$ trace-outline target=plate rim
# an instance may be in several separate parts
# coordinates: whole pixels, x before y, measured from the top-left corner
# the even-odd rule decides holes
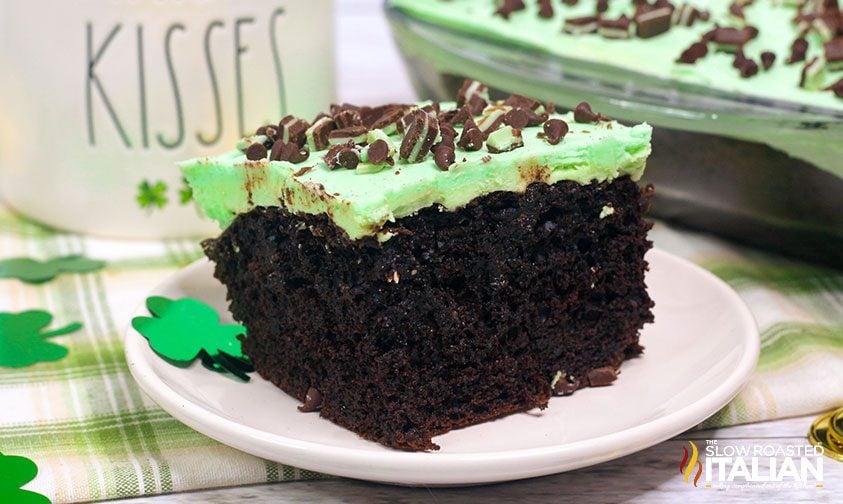
[[[309,470],[340,476],[387,483],[419,485],[465,485],[506,481],[559,473],[600,463],[643,450],[668,439],[698,424],[718,411],[740,392],[756,367],[760,352],[760,338],[754,316],[737,292],[717,276],[688,260],[654,247],[647,254],[690,270],[713,283],[739,315],[742,340],[745,350],[728,377],[695,402],[668,414],[615,432],[562,444],[514,450],[466,453],[419,452],[364,450],[290,438],[251,427],[220,416],[202,405],[180,395],[160,379],[143,353],[144,347],[149,348],[147,342],[129,323],[124,335],[124,352],[130,372],[143,391],[165,411],[192,429],[224,444],[260,457]],[[147,294],[154,295],[180,279],[187,278],[211,262],[206,258],[201,258],[169,276]],[[522,460],[530,460],[535,469],[521,468],[514,473],[511,468]],[[144,301],[133,311],[132,317],[148,315]],[[472,464],[472,472],[460,472],[465,464]],[[327,466],[320,461],[326,456],[331,459]]]

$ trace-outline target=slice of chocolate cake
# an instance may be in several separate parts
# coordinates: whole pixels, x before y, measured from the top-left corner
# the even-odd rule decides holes
[[[644,281],[648,223],[642,218],[650,191],[636,185],[650,151],[650,126],[622,126],[582,105],[566,115],[520,95],[491,104],[483,84],[468,81],[455,103],[360,107],[340,105],[310,122],[290,117],[259,129],[234,152],[185,162],[181,167],[200,207],[225,228],[220,237],[203,243],[208,257],[216,263],[216,275],[227,287],[233,315],[249,329],[243,347],[259,374],[303,402],[302,411],[314,411],[363,437],[392,447],[411,450],[437,449],[432,436],[511,413],[546,407],[552,394],[567,395],[582,387],[611,384],[624,358],[640,354],[639,331],[653,316]]]

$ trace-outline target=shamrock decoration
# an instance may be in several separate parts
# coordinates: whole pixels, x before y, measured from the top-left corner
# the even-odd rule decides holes
[[[83,325],[79,323],[73,323],[59,329],[46,332],[41,332],[53,321],[53,316],[49,312],[38,310],[32,310],[19,313],[0,313],[0,367],[21,368],[41,362],[56,361],[65,357],[69,353],[66,347],[47,341],[48,338],[56,337],[78,331]]]
[[[37,465],[31,460],[25,457],[0,454],[0,502],[20,504],[49,504],[50,500],[41,494],[20,488],[34,479],[38,472]]]
[[[42,262],[30,258],[22,257],[0,260],[0,278],[15,278],[27,283],[34,284],[43,283],[51,280],[62,273],[87,273],[101,270],[105,265],[104,261],[89,259],[79,254],[55,258]]]
[[[182,177],[182,187],[179,191],[179,201],[181,205],[185,205],[189,203],[193,198],[193,190],[188,184],[186,179]]]
[[[136,200],[141,208],[149,209],[158,208],[163,208],[168,203],[168,199],[166,195],[168,187],[164,181],[157,181],[153,184],[147,180],[143,180],[138,187],[138,193],[136,196]]]
[[[135,317],[132,321],[132,326],[149,341],[151,348],[161,356],[178,364],[187,365],[198,357],[206,368],[218,372],[228,372],[245,381],[249,381],[247,373],[254,371],[246,357],[242,354],[241,343],[237,336],[246,334],[245,327],[235,324],[220,324],[218,314],[213,308],[201,301],[191,298],[173,300],[162,297],[149,297],[147,301],[147,308],[154,317]]]

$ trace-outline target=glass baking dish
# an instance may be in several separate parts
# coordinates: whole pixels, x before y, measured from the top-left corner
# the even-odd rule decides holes
[[[387,16],[417,92],[425,99],[452,99],[465,76],[485,82],[501,96],[513,92],[553,102],[563,108],[573,108],[581,101],[589,101],[593,109],[624,122],[647,122],[654,126],[653,150],[644,179],[657,187],[652,212],[654,216],[692,228],[708,231],[739,241],[843,268],[843,112],[719,92],[698,86],[659,79],[595,63],[538,52],[418,20],[387,6]]]

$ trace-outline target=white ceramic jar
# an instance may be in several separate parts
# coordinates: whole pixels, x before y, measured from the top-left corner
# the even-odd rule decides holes
[[[0,3],[0,197],[14,209],[38,221],[62,229],[119,237],[158,238],[204,234],[214,230],[210,223],[199,218],[193,205],[178,203],[182,180],[174,163],[191,157],[214,154],[233,148],[238,138],[264,123],[275,122],[289,112],[309,119],[334,99],[333,0],[5,0]],[[141,208],[137,198],[145,181],[160,191],[145,190],[147,208]],[[164,208],[157,208],[162,196],[168,200]]]

